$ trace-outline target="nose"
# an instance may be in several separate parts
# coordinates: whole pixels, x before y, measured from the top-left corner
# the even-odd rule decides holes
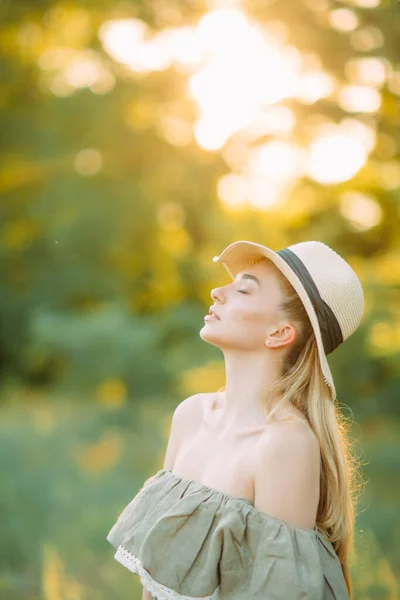
[[[211,297],[215,303],[215,301],[221,302],[223,301],[222,288],[218,287],[211,290]]]

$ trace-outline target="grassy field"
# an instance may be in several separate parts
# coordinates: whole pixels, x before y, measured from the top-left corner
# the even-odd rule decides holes
[[[146,478],[162,466],[173,403],[165,398],[154,398],[145,402],[102,402],[94,398],[70,398],[15,388],[3,393],[3,406],[0,430],[1,480],[1,537],[3,548],[1,555],[0,598],[7,600],[141,600],[140,580],[113,559],[113,548],[105,539],[118,514],[136,493]],[[394,600],[400,597],[398,540],[400,535],[397,501],[399,482],[391,477],[398,467],[400,440],[398,423],[386,424],[378,436],[377,423],[371,432],[366,425],[362,430],[364,450],[366,487],[357,521],[356,549],[352,570],[356,600]]]

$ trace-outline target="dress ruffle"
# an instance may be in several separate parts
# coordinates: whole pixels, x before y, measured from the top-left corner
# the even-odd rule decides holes
[[[162,469],[147,481],[140,491],[123,510],[106,538],[116,548],[115,559],[139,577],[144,587],[158,600],[348,600],[348,594],[339,560],[330,542],[319,528],[310,529],[293,526],[278,518],[258,510],[249,499],[232,496],[179,476],[167,469]]]

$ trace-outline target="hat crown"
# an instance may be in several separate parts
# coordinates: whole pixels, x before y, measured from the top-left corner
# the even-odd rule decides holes
[[[357,275],[351,266],[338,254],[331,248],[322,242],[316,241],[307,241],[294,244],[288,247],[302,262],[308,271],[316,286],[321,297],[329,306],[333,312],[340,326],[344,341],[359,327],[364,311],[364,297],[362,285]]]

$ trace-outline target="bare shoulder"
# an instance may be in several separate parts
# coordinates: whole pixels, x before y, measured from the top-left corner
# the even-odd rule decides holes
[[[294,421],[289,421],[271,424],[266,430],[265,434],[260,439],[258,445],[258,453],[265,454],[272,452],[278,452],[290,454],[296,451],[311,453],[319,453],[320,449],[318,440],[310,425],[308,425],[304,422],[298,419]]]
[[[186,426],[190,426],[191,424],[198,423],[198,417],[202,414],[206,395],[206,393],[197,393],[186,398],[180,402],[177,406],[174,411],[173,418],[180,423],[184,423]]]
[[[255,461],[254,483],[255,499],[255,508],[283,519],[294,526],[307,527],[314,527],[319,497],[320,471],[320,447],[316,436],[310,427],[306,427],[300,422],[286,422],[270,428],[268,434],[263,436],[259,441]]]
[[[300,420],[272,423],[260,438],[257,444],[254,461],[254,481],[260,485],[261,480],[266,481],[270,475],[273,480],[277,474],[281,477],[298,477],[304,481],[319,481],[321,462],[321,454],[319,441],[311,426]]]
[[[177,452],[183,440],[193,429],[201,417],[203,408],[203,393],[197,393],[186,398],[179,403],[173,411],[169,435],[164,461],[164,468],[168,469],[172,469]]]

